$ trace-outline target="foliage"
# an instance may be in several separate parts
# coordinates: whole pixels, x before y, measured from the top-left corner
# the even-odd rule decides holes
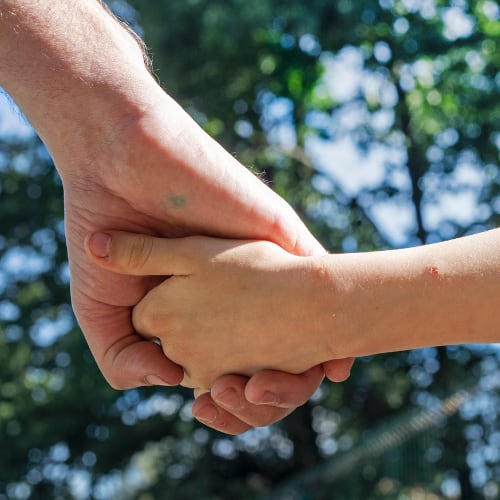
[[[136,1],[109,3],[138,29],[143,29],[161,82],[212,136],[263,177],[296,208],[325,246],[334,251],[356,251],[428,243],[497,226],[500,218],[499,134],[500,112],[500,11],[493,0],[382,0],[329,2],[324,0],[191,0],[183,2]],[[180,389],[145,389],[117,392],[106,387],[69,312],[68,277],[64,245],[61,188],[45,150],[36,139],[4,139],[0,144],[1,227],[0,376],[0,498],[161,498],[184,499],[251,498],[274,489],[365,442],[366,433],[409,409],[427,408],[451,392],[477,385],[480,391],[463,405],[458,415],[436,426],[409,444],[390,450],[379,460],[368,460],[352,469],[347,480],[317,481],[289,498],[401,498],[413,488],[423,488],[445,498],[498,498],[500,431],[498,424],[500,397],[493,381],[498,378],[500,357],[495,348],[450,347],[387,355],[358,360],[348,383],[324,385],[313,400],[278,425],[233,438],[212,432],[195,423],[189,416],[190,394]]]

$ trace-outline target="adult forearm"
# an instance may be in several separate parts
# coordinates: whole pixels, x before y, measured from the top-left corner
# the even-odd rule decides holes
[[[497,311],[500,301],[500,229],[447,242],[410,249],[338,256],[329,256],[323,261],[328,263],[327,281],[334,286],[337,302],[331,310],[329,332],[331,349],[336,357],[351,355],[358,356],[432,346],[470,343],[500,342],[500,316]],[[346,332],[337,338],[335,332]]]
[[[85,128],[86,142],[90,141],[88,129],[95,130],[97,139],[100,132],[99,125],[121,120],[124,114],[130,114],[144,106],[141,84],[150,78],[145,65],[141,48],[133,36],[107,12],[99,0],[68,0],[64,1],[40,0],[0,0],[0,83],[19,105],[51,150],[66,139],[71,139],[73,149],[78,149],[74,139],[80,135],[77,131]]]

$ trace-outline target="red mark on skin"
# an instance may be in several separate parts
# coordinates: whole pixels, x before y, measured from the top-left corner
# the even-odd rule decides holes
[[[427,268],[427,274],[435,278],[439,278],[440,274],[437,266],[431,266]]]

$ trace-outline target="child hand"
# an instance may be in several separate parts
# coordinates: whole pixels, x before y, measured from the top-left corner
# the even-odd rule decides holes
[[[315,292],[314,281],[316,274],[312,258],[293,256],[274,243],[263,241],[247,241],[200,237],[166,239],[109,230],[110,239],[108,255],[99,264],[116,272],[138,275],[171,276],[149,292],[134,309],[132,319],[136,330],[145,337],[159,340],[168,358],[184,367],[186,375],[184,383],[196,388],[209,388],[219,376],[231,373],[251,375],[263,369],[274,369],[294,373],[300,373],[330,358],[327,347],[315,330],[315,323],[319,315],[310,299]]]

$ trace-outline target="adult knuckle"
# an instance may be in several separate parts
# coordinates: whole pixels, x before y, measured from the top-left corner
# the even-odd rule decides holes
[[[125,336],[108,346],[102,355],[98,360],[98,364],[104,377],[109,385],[114,389],[119,390],[124,390],[136,387],[141,384],[135,382],[131,373],[123,369],[127,365],[126,361],[128,349],[133,344],[133,340],[131,336]]]
[[[115,375],[112,375],[105,377],[107,382],[113,389],[122,391],[125,390],[132,388],[136,386],[136,384],[134,384],[128,383],[118,377],[114,376]]]

